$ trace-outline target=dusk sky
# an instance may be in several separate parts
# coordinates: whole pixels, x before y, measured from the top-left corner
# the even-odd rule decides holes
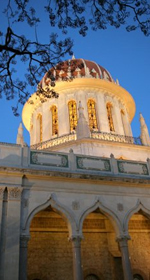
[[[140,133],[139,113],[141,112],[144,117],[150,133],[150,54],[150,37],[145,37],[139,30],[128,33],[124,27],[117,29],[108,26],[108,29],[103,31],[89,31],[86,37],[80,36],[77,30],[70,30],[68,34],[74,41],[74,46],[73,51],[76,58],[82,58],[94,61],[108,70],[111,74],[114,80],[118,79],[121,86],[131,93],[136,103],[136,114],[132,122],[132,127],[133,135],[137,137]],[[10,107],[17,101],[6,101],[4,97],[0,100],[0,142],[15,143],[19,124],[21,120],[21,114],[22,108],[19,109],[20,117],[15,117]],[[48,34],[52,30],[45,21],[43,24],[39,25],[38,34],[40,41],[45,42]],[[24,140],[29,146],[29,134],[24,127]],[[24,74],[25,69],[18,67],[17,72],[19,76]],[[2,17],[0,26],[3,20],[4,30],[7,24]],[[33,29],[29,28],[25,31],[32,33]],[[65,60],[70,58],[69,56],[65,56]],[[22,34],[21,26],[19,32]],[[63,36],[59,31],[60,37]],[[34,87],[31,93],[35,91]],[[52,32],[56,32],[54,28]]]

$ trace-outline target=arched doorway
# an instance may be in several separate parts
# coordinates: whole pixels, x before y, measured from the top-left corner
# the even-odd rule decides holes
[[[136,280],[148,280],[149,278],[149,266],[150,246],[150,220],[148,215],[142,211],[140,210],[139,212],[134,214],[131,218],[129,222],[129,234],[131,238],[131,241],[127,244],[129,244],[129,252],[132,270],[133,272],[133,279]]]
[[[38,279],[43,280],[51,279],[56,280],[60,279],[71,280],[73,279],[72,254],[72,248],[71,244],[68,240],[68,234],[69,236],[67,225],[60,215],[54,211],[50,205],[49,207],[35,215],[31,222],[30,228],[30,232],[31,238],[28,243],[28,280]]]
[[[134,274],[133,276],[133,280],[144,280],[142,276],[138,274]]]
[[[100,278],[94,274],[88,274],[90,275],[86,276],[85,280],[100,280]]]
[[[84,280],[118,280],[123,279],[122,261],[121,257],[121,253],[119,249],[118,244],[116,241],[116,235],[113,227],[109,219],[101,212],[99,208],[93,212],[88,215],[85,219],[83,223],[83,234],[84,238],[82,242],[82,262],[84,270]]]

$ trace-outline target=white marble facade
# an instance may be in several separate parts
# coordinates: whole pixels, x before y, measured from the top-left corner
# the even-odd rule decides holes
[[[131,123],[135,113],[135,103],[131,95],[117,83],[113,81],[108,71],[92,62],[82,60],[84,70],[81,76],[82,69],[76,67],[76,75],[72,82],[63,82],[61,76],[64,72],[60,70],[55,89],[60,94],[58,99],[50,99],[43,103],[33,94],[31,98],[33,104],[26,103],[23,110],[23,121],[30,134],[31,148],[24,145],[22,125],[18,128],[17,144],[0,143],[0,256],[0,280],[28,280],[27,276],[28,242],[30,235],[30,223],[36,214],[50,206],[65,220],[68,227],[68,237],[72,243],[73,265],[73,272],[70,270],[70,279],[83,280],[83,271],[81,255],[81,241],[84,236],[83,231],[83,223],[87,215],[98,209],[110,220],[114,228],[115,235],[114,239],[118,241],[122,262],[124,280],[133,280],[133,271],[135,271],[135,280],[139,269],[132,264],[132,270],[128,248],[128,241],[130,237],[128,229],[128,225],[132,215],[141,211],[150,217],[150,143],[148,130],[142,115],[140,116],[141,132],[138,146],[133,137],[131,127]],[[68,105],[68,101],[75,101],[77,110],[77,128],[71,132]],[[88,100],[94,100],[97,125],[96,129],[90,130],[89,125]],[[51,107],[56,105],[58,114],[58,133],[53,136]],[[150,271],[145,260],[146,268],[138,279],[149,280]],[[113,122],[113,132],[109,123],[107,105],[111,104],[111,115]],[[47,79],[43,78],[41,82],[44,88]],[[65,279],[62,274],[59,279]],[[91,279],[89,274],[85,279]],[[39,113],[42,118],[40,124]]]

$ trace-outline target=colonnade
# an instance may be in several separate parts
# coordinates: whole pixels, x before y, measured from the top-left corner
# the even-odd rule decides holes
[[[73,236],[69,238],[69,241],[72,242],[73,263],[73,280],[83,280],[83,271],[81,253],[81,247],[82,237],[77,235],[78,236]],[[133,280],[133,278],[128,249],[128,243],[129,237],[127,236],[121,236],[116,239],[120,248],[122,259],[122,263],[124,278],[124,280]],[[20,243],[20,263],[19,276],[19,280],[27,280],[27,256],[28,246],[29,236],[21,236]]]
[[[28,243],[30,236],[25,233],[20,232],[20,227],[21,219],[20,215],[21,203],[21,195],[22,189],[18,187],[12,187],[7,189],[7,192],[5,188],[0,188],[0,227],[1,225],[0,238],[1,243],[0,250],[0,279],[3,280],[18,280],[27,280],[27,263]],[[83,280],[82,260],[81,255],[81,248],[82,236],[78,234],[79,235],[73,235],[68,239],[72,242],[73,264],[73,270],[74,280]],[[122,264],[124,276],[124,280],[133,280],[128,248],[128,240],[131,238],[127,235],[120,234],[116,240],[120,248],[122,259]]]
[[[58,137],[66,134],[70,134],[69,113],[68,106],[68,102],[72,100],[76,101],[77,109],[80,100],[84,109],[84,114],[87,121],[89,123],[88,116],[88,110],[87,103],[90,99],[94,100],[96,109],[96,115],[98,126],[98,131],[110,133],[110,130],[106,106],[109,101],[112,105],[112,114],[114,125],[115,130],[113,133],[119,134],[121,135],[132,136],[132,133],[127,111],[125,107],[121,107],[119,101],[115,97],[109,98],[106,97],[105,94],[98,92],[92,94],[83,92],[83,95],[77,90],[73,97],[71,93],[69,94],[63,94],[65,93],[60,94],[59,99],[50,101],[51,102],[46,102],[40,105],[40,107],[36,109],[33,113],[31,125],[32,128],[30,132],[31,145],[39,143],[40,136],[39,127],[38,128],[39,123],[37,117],[39,113],[42,115],[42,130],[43,138],[42,136],[43,141],[49,140],[53,137],[52,132],[52,117],[50,109],[52,105],[56,105],[58,112],[58,131],[59,129]]]

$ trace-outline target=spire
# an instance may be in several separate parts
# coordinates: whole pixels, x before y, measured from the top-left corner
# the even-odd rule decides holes
[[[19,144],[23,146],[25,143],[24,144],[23,134],[23,130],[22,121],[19,126],[18,131],[17,137],[16,144]]]
[[[119,81],[120,80],[116,79],[116,84],[119,85]]]
[[[89,126],[85,118],[84,114],[83,110],[84,112],[84,108],[82,106],[81,101],[79,101],[79,108],[78,106],[79,116],[78,121],[76,129],[77,137],[77,139],[87,138],[90,137],[90,131]]]
[[[140,112],[140,117],[139,121],[140,119],[141,129],[141,133],[140,137],[141,137],[142,144],[146,146],[150,146],[150,139],[148,130],[147,126],[145,122],[145,120],[141,113]]]
[[[72,58],[72,60],[75,60],[75,57],[73,53]]]

